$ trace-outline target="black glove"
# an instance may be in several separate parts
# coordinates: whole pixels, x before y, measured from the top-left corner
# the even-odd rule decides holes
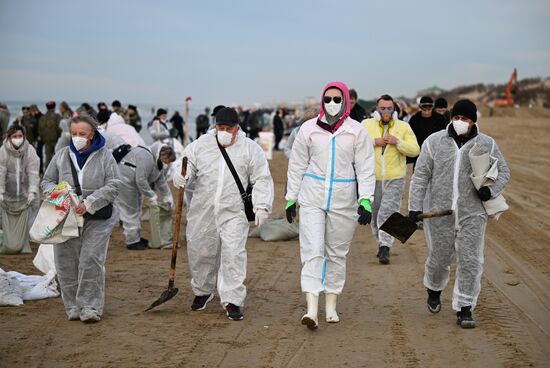
[[[359,215],[358,222],[361,226],[362,225],[370,224],[372,217],[372,216],[371,212],[367,211],[363,206],[359,206],[357,212]]]
[[[488,186],[484,186],[480,188],[479,189],[477,192],[478,195],[482,202],[483,201],[489,201],[487,200],[491,199],[491,191],[489,187]]]
[[[422,211],[409,211],[409,215],[408,216],[411,221],[415,223],[416,223],[423,220],[421,219],[423,218],[419,218],[419,215],[422,214]]]
[[[292,223],[294,218],[296,217],[296,203],[294,203],[285,210],[286,212],[287,221],[290,223]]]

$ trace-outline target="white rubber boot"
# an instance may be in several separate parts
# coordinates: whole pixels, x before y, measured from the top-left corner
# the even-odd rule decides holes
[[[318,326],[318,302],[319,296],[311,293],[306,293],[307,309],[307,313],[302,317],[301,322],[304,326],[305,325],[310,329],[316,329]]]
[[[331,323],[338,323],[339,321],[339,317],[336,311],[337,298],[337,294],[325,294],[325,300],[326,308],[325,306],[326,314],[326,322]]]

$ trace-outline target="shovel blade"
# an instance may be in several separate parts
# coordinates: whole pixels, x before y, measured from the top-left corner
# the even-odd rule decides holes
[[[407,241],[418,228],[417,224],[411,221],[406,217],[399,213],[395,212],[388,218],[380,228],[380,230],[384,231],[404,243]]]
[[[145,311],[146,312],[160,305],[173,298],[178,292],[178,288],[169,288],[163,292],[159,298],[148,307]]]

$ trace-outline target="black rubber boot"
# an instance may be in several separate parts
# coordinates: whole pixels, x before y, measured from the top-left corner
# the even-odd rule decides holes
[[[472,307],[468,306],[466,307],[462,307],[460,312],[457,312],[457,322],[455,322],[463,328],[475,328],[476,324],[472,316],[471,308]]]
[[[378,254],[379,262],[382,264],[389,264],[390,260],[390,248],[386,246],[381,246],[379,249],[379,256]]]
[[[428,296],[427,303],[428,308],[431,313],[438,313],[441,309],[441,304],[440,297],[441,291],[436,291],[429,289],[427,289]]]

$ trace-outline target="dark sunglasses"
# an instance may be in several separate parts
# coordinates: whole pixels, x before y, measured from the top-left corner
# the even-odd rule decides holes
[[[421,104],[420,107],[422,109],[431,109],[435,106],[432,104]]]
[[[342,97],[338,96],[333,97],[329,96],[324,96],[323,98],[323,102],[327,104],[333,101],[337,104],[341,103],[342,101]]]

